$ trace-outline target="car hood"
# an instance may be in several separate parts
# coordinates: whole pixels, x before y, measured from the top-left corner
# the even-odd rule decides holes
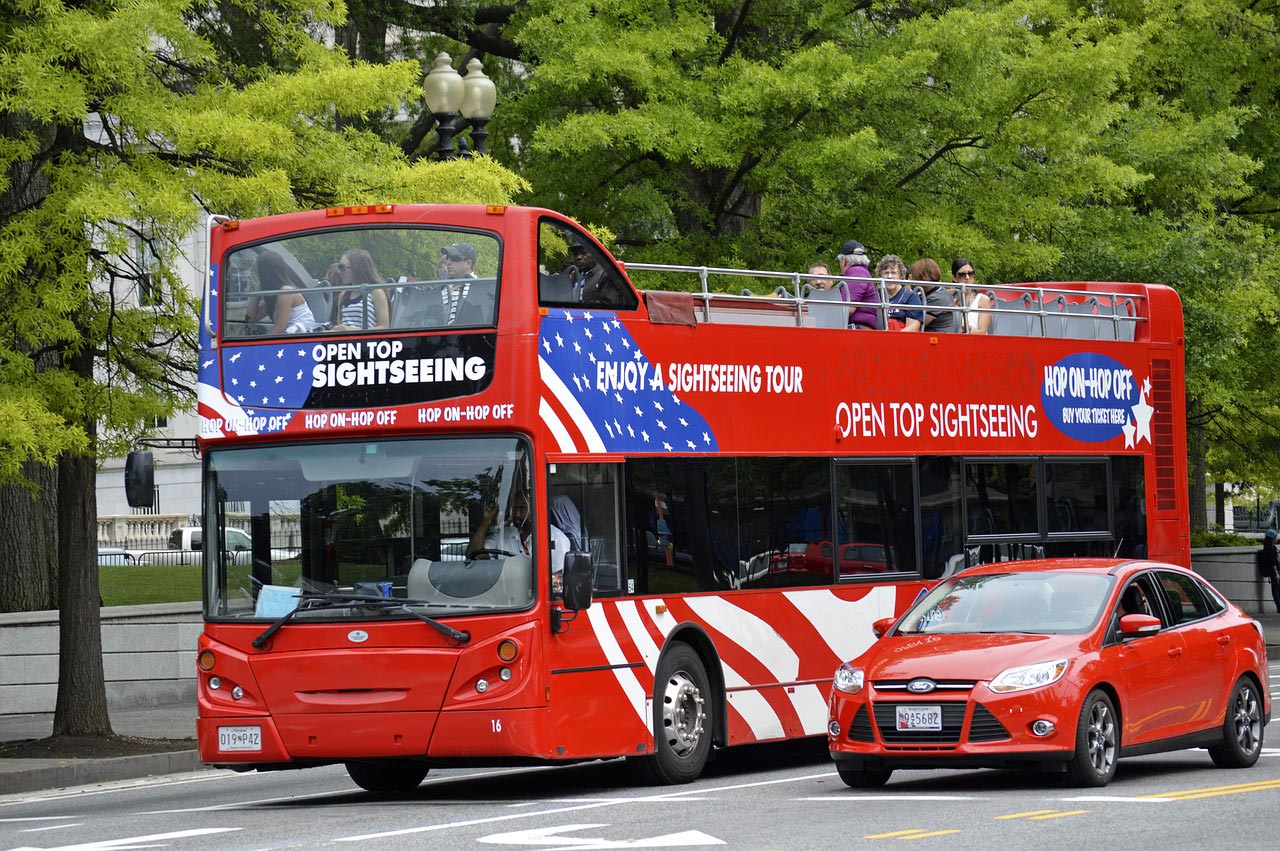
[[[923,677],[983,681],[988,681],[1007,668],[1064,658],[1072,658],[1081,654],[1084,636],[1011,634],[893,635],[879,640],[853,664],[865,669],[869,680]]]

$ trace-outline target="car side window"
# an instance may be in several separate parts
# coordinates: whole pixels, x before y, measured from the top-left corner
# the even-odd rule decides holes
[[[1203,619],[1217,612],[1210,606],[1202,589],[1193,578],[1176,573],[1161,571],[1157,576],[1174,624],[1186,623]]]

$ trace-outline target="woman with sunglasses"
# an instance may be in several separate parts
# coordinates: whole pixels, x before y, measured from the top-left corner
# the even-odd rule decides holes
[[[337,266],[343,285],[355,288],[341,291],[335,306],[335,330],[343,331],[384,329],[388,327],[390,310],[388,296],[382,287],[360,286],[382,283],[369,251],[357,248],[344,252]]]
[[[992,299],[974,287],[975,274],[973,265],[966,257],[957,257],[952,264],[952,277],[957,286],[957,301],[965,307],[965,331],[972,334],[988,334],[992,315],[987,311],[994,307]]]
[[[301,291],[306,287],[298,275],[277,252],[267,250],[257,255],[256,264],[258,287],[262,294],[250,298],[245,321],[252,323],[270,320],[273,326],[267,333],[274,335],[284,334],[305,333],[315,330],[317,322]]]

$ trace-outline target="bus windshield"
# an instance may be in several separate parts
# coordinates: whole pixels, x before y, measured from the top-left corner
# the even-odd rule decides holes
[[[250,536],[250,547],[220,552],[206,576],[206,616],[213,618],[274,618],[286,614],[311,595],[338,594],[402,599],[411,605],[439,608],[443,614],[526,608],[533,600],[533,525],[529,520],[529,452],[526,443],[513,437],[475,437],[280,445],[210,451],[206,471],[206,528],[241,529]],[[317,620],[406,615],[401,607],[379,606],[368,609],[304,607],[296,619]]]
[[[494,234],[438,228],[400,226],[316,231],[249,245],[229,253],[223,263],[221,303],[223,311],[222,337],[227,340],[337,332],[356,333],[397,329],[484,328],[496,325],[500,245]]]

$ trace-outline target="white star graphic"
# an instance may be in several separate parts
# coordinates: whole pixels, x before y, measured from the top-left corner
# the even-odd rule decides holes
[[[589,311],[585,311],[582,315],[582,318],[587,321],[589,321],[593,318],[593,314]]]
[[[557,331],[555,335],[555,339],[557,343],[557,347],[563,348],[564,344],[563,338],[562,338]]]
[[[269,402],[269,397],[265,396],[263,397],[262,398],[262,404],[266,406]]]
[[[664,409],[660,402],[654,399],[654,407],[660,412],[664,411]]]
[[[1154,410],[1146,401],[1146,390],[1140,396],[1140,402],[1132,408],[1136,423],[1136,434],[1135,445],[1145,439],[1151,444],[1151,420]]]
[[[238,352],[231,356],[230,360],[233,364],[240,359],[243,353],[242,352]]]
[[[238,397],[237,395],[237,400],[241,403],[245,402],[245,398],[243,395],[239,395]]]
[[[604,346],[604,350],[609,354],[613,354],[613,350],[610,344],[606,343]]]
[[[611,333],[611,326],[606,320],[602,325],[603,331],[607,334]]]
[[[656,420],[657,425],[663,430],[667,430],[667,426],[665,424],[662,420]]]
[[[583,328],[584,336],[588,339],[594,339],[589,328]]]
[[[282,348],[277,351],[277,358],[280,359],[284,357],[285,352],[283,348]]]
[[[678,418],[678,421],[682,427],[687,427],[688,423],[685,419],[681,417],[682,418]]]
[[[1135,427],[1132,422],[1127,422],[1121,427],[1125,437],[1125,448],[1131,448],[1134,446],[1134,439]]]
[[[605,425],[608,436],[611,438],[614,436],[612,427],[606,421]]]
[[[231,383],[234,387],[238,385],[238,378],[231,378]]]
[[[582,386],[579,378],[575,373],[572,376],[576,388],[578,392],[581,392]]]
[[[549,354],[551,353],[551,349],[550,342],[544,338],[543,344],[545,351]]]
[[[1148,377],[1144,378],[1143,387],[1143,394],[1149,395],[1151,391],[1151,383],[1149,375]]]
[[[710,434],[704,431],[702,436],[705,443],[709,445],[711,441]]]
[[[260,372],[264,372],[265,370],[265,364],[259,364],[258,367],[258,371]]]
[[[306,349],[301,349],[301,348],[297,350],[297,355],[301,357],[303,357],[307,356],[307,353]]]
[[[629,423],[627,426],[627,431],[630,437],[634,438],[635,434],[633,429]]]
[[[279,384],[283,382],[283,378],[282,376],[278,376],[274,379],[274,383]]]
[[[568,323],[572,324],[573,320],[573,317],[570,311],[566,310],[564,312],[564,318]]]
[[[588,352],[589,359],[592,364],[595,364],[597,361],[595,357],[593,352]]]
[[[668,452],[673,451],[672,445],[664,441],[662,443],[663,448]]]
[[[256,380],[251,380],[248,385],[252,388],[256,388],[257,384]]]
[[[650,436],[646,431],[642,430],[641,435],[645,443],[649,442]]]
[[[619,320],[615,317],[612,321],[612,325],[615,329],[616,328],[620,327],[621,324]]]
[[[695,443],[691,440],[686,439],[686,442],[689,449],[694,450],[697,448]]]
[[[616,418],[613,421],[613,427],[620,436],[622,432],[622,428],[617,419]]]
[[[642,355],[641,351],[637,349],[634,353],[633,359],[638,361],[642,359]]]
[[[214,364],[214,359],[210,359],[201,363],[202,368],[206,368]]]
[[[642,409],[638,406],[634,406],[634,410],[637,416],[643,417]]]
[[[629,340],[625,337],[621,338],[621,343],[625,348],[629,349],[631,348]]]
[[[300,380],[303,378],[304,372],[303,370],[299,370],[296,375],[296,380]]]
[[[575,340],[573,343],[573,347],[576,354],[581,354],[581,347],[579,343]]]
[[[623,398],[620,393],[614,392],[615,399],[618,404],[623,404]]]
[[[278,397],[278,401],[281,405],[285,403],[285,397],[281,396],[282,397]]]
[[[681,405],[681,402],[675,394],[671,394],[671,398],[673,403],[677,406]]]

